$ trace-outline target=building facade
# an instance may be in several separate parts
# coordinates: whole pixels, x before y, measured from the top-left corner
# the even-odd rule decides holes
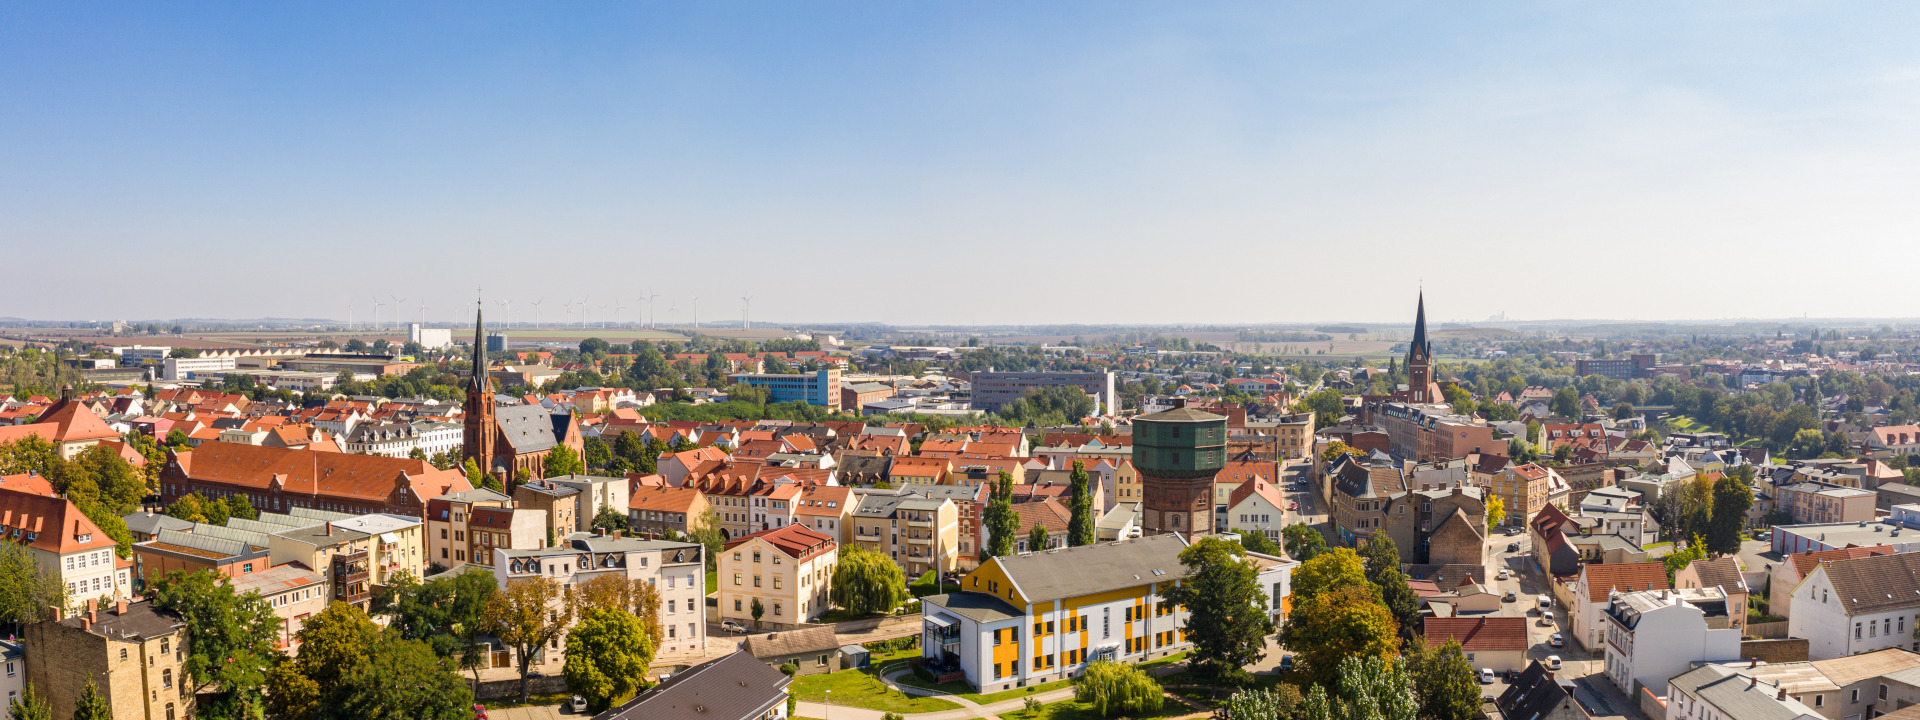
[[[87,682],[92,679],[116,720],[184,720],[194,716],[193,684],[184,667],[187,633],[185,623],[176,615],[155,609],[149,602],[119,602],[103,609],[90,602],[78,613],[56,615],[54,619],[26,626],[26,673],[38,695],[48,703],[54,717],[72,717]]]
[[[1131,461],[1142,483],[1143,529],[1149,535],[1177,533],[1190,537],[1211,532],[1214,527],[1213,478],[1225,467],[1227,438],[1226,417],[1186,408],[1180,400],[1175,409],[1138,417],[1134,419]]]
[[[1108,415],[1116,415],[1119,407],[1114,373],[1106,371],[1094,372],[992,372],[974,372],[971,382],[972,405],[975,410],[994,413],[1022,398],[1030,391],[1054,387],[1072,387],[1094,396],[1100,406],[1096,412]]]
[[[815,621],[828,610],[832,575],[837,560],[838,546],[834,538],[801,525],[789,525],[736,538],[726,544],[718,562],[719,616],[756,629],[770,624],[777,629]],[[757,601],[761,609],[761,617],[755,618],[752,612]]]
[[[729,376],[734,382],[756,387],[763,387],[769,390],[769,402],[798,402],[841,409],[840,371],[836,368],[796,374],[737,373]]]

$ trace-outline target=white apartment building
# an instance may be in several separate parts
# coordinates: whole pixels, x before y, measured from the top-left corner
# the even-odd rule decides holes
[[[163,360],[162,379],[169,381],[194,380],[202,376],[235,369],[236,359],[229,357],[185,358],[168,357]]]
[[[657,541],[621,537],[619,533],[608,535],[575,533],[564,538],[556,547],[530,550],[496,549],[493,570],[497,582],[502,589],[515,580],[545,576],[570,589],[597,576],[613,574],[650,583],[661,597],[660,621],[666,636],[658,652],[662,655],[697,655],[703,651],[705,639],[703,546],[697,543]],[[564,635],[556,647],[543,649],[531,667],[550,674],[559,673],[564,662]]]
[[[1626,593],[1641,591],[1665,590],[1670,588],[1663,563],[1658,562],[1585,564],[1582,568],[1573,592],[1574,605],[1567,610],[1571,620],[1574,639],[1587,650],[1598,650],[1604,641],[1607,624],[1606,614],[1615,592]]]
[[[555,486],[571,488],[579,491],[574,496],[577,527],[588,528],[602,508],[610,508],[623,517],[628,515],[630,486],[628,481],[624,478],[583,475],[569,475],[549,478],[545,481]]]
[[[88,601],[106,598],[113,600],[127,599],[131,594],[131,564],[121,562],[114,552],[118,544],[67,500],[13,489],[0,488],[0,532],[7,540],[28,547],[42,571],[57,575],[69,591],[69,611],[75,611]]]
[[[422,420],[413,423],[417,447],[430,458],[441,453],[457,454],[464,448],[464,426],[459,423]]]
[[[1626,696],[1636,697],[1636,683],[1647,688],[1660,688],[1694,663],[1732,661],[1740,658],[1741,630],[1730,628],[1729,605],[1725,592],[1717,587],[1699,589],[1644,591],[1614,595],[1606,611],[1605,674]]]
[[[1920,639],[1916,639],[1916,628],[1920,628],[1920,553],[1900,553],[1851,559],[1841,559],[1819,564],[1793,589],[1792,613],[1789,617],[1789,636],[1809,640],[1809,656],[1813,661],[1850,656],[1895,647],[1920,653]]]

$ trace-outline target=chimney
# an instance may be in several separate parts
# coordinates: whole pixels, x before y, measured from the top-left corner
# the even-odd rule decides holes
[[[1749,690],[1754,689],[1757,685],[1757,677],[1750,677],[1750,681]]]
[[[82,618],[83,631],[90,632],[93,621],[91,617]]]
[[[1758,661],[1757,655],[1756,657],[1750,659],[1749,669],[1757,667]]]
[[[611,537],[615,539],[621,539],[624,535],[624,531],[617,529],[611,530]]]
[[[97,599],[88,599],[86,602],[86,610],[89,623],[97,622]]]
[[[65,614],[64,607],[57,605],[50,605],[48,608],[52,621],[58,622],[65,619]]]
[[[1787,698],[1787,694],[1785,689],[1779,689],[1776,695],[1776,699],[1780,701],[1785,701]]]
[[[595,537],[605,537],[605,529],[600,527],[594,527],[592,530],[592,535]]]
[[[116,601],[115,608],[115,614],[124,616],[127,612],[127,602],[124,598]]]
[[[333,523],[329,521],[325,523],[325,533],[328,537],[333,535]]]

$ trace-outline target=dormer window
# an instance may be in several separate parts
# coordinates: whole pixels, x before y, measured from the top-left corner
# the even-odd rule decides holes
[[[84,543],[91,542],[93,536],[89,533],[84,533],[77,536],[78,542]]]

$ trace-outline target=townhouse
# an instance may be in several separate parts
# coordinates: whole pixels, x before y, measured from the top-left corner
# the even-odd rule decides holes
[[[556,546],[530,550],[499,550],[493,572],[500,589],[517,580],[545,577],[569,589],[596,577],[611,575],[651,584],[661,597],[660,625],[664,630],[664,640],[658,651],[662,656],[696,655],[704,650],[706,624],[703,618],[704,579],[705,567],[702,544],[628,538],[617,532],[607,534],[577,533],[561,538]],[[539,649],[531,667],[553,675],[560,672],[564,659],[564,635],[553,647]],[[495,667],[514,664],[513,651],[496,651]]]
[[[783,629],[814,621],[828,610],[832,576],[837,560],[838,546],[833,537],[798,524],[762,531],[726,542],[717,566],[719,617],[758,629],[769,625],[775,629]],[[753,613],[756,602],[762,610],[758,619]]]
[[[1657,688],[1695,663],[1731,661],[1741,658],[1741,631],[1730,627],[1729,605],[1724,592],[1717,588],[1629,592],[1611,597],[1604,613],[1605,675],[1624,695],[1635,696],[1641,687]]]
[[[1610,607],[1613,594],[1671,589],[1662,562],[1634,562],[1614,564],[1587,564],[1582,567],[1579,576],[1572,589],[1573,605],[1568,609],[1572,622],[1572,637],[1583,647],[1591,651],[1599,650],[1606,637],[1607,623],[1606,612]]]
[[[85,602],[105,598],[116,600],[132,597],[130,563],[116,556],[117,543],[65,498],[0,487],[0,532],[8,540],[28,549],[42,573],[56,575],[68,590],[70,610]]]
[[[1849,559],[1839,559],[1817,564],[1792,591],[1794,598],[1789,623],[1789,636],[1809,639],[1809,658],[1816,660],[1845,657],[1888,648],[1900,648],[1920,652],[1920,639],[1915,638],[1920,626],[1920,553],[1900,553]]]
[[[951,500],[910,495],[863,494],[859,498],[859,504],[850,519],[854,541],[862,547],[887,555],[901,565],[909,578],[917,577],[931,568],[950,573],[958,566],[959,525],[957,509]]]
[[[185,668],[188,635],[185,623],[177,614],[155,608],[148,602],[119,601],[104,607],[89,599],[78,613],[56,612],[51,620],[26,625],[25,671],[40,698],[47,702],[54,717],[72,717],[87,683],[91,680],[115,719],[155,720],[192,718],[195,707],[194,685]]]
[[[628,525],[631,533],[639,537],[660,538],[672,533],[683,535],[701,527],[711,506],[704,493],[694,487],[672,487],[662,485],[631,488],[628,507]]]

